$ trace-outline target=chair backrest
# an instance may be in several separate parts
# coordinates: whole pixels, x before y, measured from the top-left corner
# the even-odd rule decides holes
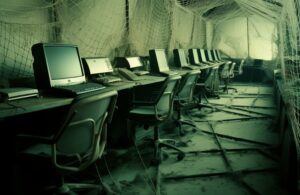
[[[163,86],[155,107],[155,111],[156,117],[158,120],[165,120],[165,119],[170,117],[173,109],[173,104],[174,96],[178,87],[179,81],[181,77],[182,76],[176,75],[174,76],[169,76],[164,83],[164,86]]]
[[[68,171],[81,171],[91,164],[102,155],[106,142],[106,124],[111,120],[116,101],[117,93],[116,91],[110,91],[99,94],[81,98],[79,99],[75,99],[69,109],[69,111],[61,127],[54,137],[54,143],[52,146],[52,157],[55,167],[61,170]],[[79,159],[79,163],[75,165],[71,164],[66,164],[65,159],[66,156],[75,156]]]
[[[245,61],[246,60],[242,59],[239,64],[238,70],[238,74],[241,75],[243,72],[243,68]]]
[[[183,105],[186,104],[191,103],[193,100],[193,94],[195,86],[199,77],[200,71],[198,70],[192,70],[194,71],[190,71],[186,74],[183,77],[180,81],[180,83],[178,89],[176,93],[175,99],[178,103]]]
[[[221,78],[226,79],[224,78],[229,78],[230,64],[232,63],[225,63],[222,68],[221,71]]]
[[[234,62],[233,61],[230,65],[229,74],[229,78],[233,78],[234,76],[234,70],[236,63]]]

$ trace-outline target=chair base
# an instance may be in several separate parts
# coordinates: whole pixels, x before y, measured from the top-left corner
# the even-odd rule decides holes
[[[185,125],[191,126],[193,129],[196,129],[196,125],[191,121],[187,120],[183,120],[181,119],[176,121],[174,122],[176,122],[176,126],[179,130],[178,131],[180,136],[183,136],[187,133],[183,130],[182,126]]]
[[[155,127],[154,130],[154,160],[153,158],[152,163],[153,165],[157,165],[161,163],[163,159],[162,151],[162,147],[166,147],[174,150],[178,152],[177,156],[177,160],[181,160],[185,157],[185,153],[180,149],[174,145],[168,143],[166,143],[171,141],[175,143],[177,141],[170,139],[160,139],[159,136],[159,132],[158,127]]]
[[[230,87],[225,86],[225,87],[220,88],[222,89],[224,93],[228,94],[229,90],[233,90],[236,94],[238,91],[236,88]]]
[[[102,184],[91,184],[73,183],[65,183],[59,187],[57,186],[52,186],[45,189],[45,191],[49,193],[49,194],[62,195],[77,195],[77,192],[89,190],[97,190],[99,193],[105,189],[100,185]]]

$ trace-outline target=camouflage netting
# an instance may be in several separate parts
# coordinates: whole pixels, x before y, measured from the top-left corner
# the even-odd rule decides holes
[[[172,48],[210,48],[219,49],[226,55],[233,58],[259,59],[271,61],[268,65],[272,69],[278,67],[282,69],[286,89],[285,96],[291,105],[295,123],[295,128],[299,129],[299,116],[297,111],[299,106],[299,47],[299,2],[295,0],[172,0],[89,0],[29,0],[25,3],[21,0],[14,0],[8,1],[0,0],[0,79],[9,79],[33,76],[31,46],[38,42],[59,42],[70,43],[78,45],[82,56],[106,56],[112,59],[116,56],[131,55],[148,56],[148,50],[154,48],[165,48],[169,54],[169,58],[172,58]]]

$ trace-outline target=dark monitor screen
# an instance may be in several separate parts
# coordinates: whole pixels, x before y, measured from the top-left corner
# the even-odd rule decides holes
[[[89,72],[91,75],[95,74],[99,74],[104,73],[113,72],[113,68],[109,59],[109,58],[94,57],[92,58],[84,58],[83,60],[85,61],[88,68]]]
[[[223,60],[221,58],[220,51],[218,50],[216,50],[217,55],[219,60]]]
[[[218,57],[216,49],[214,49],[213,51],[212,49],[214,60],[219,61],[220,59]]]
[[[213,61],[212,54],[211,56],[211,51],[208,49],[205,50],[206,56],[208,61]]]
[[[168,61],[167,60],[166,54],[164,49],[155,49],[153,50],[149,50],[150,64],[151,66],[155,66],[155,69],[158,69],[159,72],[169,71]]]
[[[140,59],[139,57],[126,57],[126,59],[129,65],[129,68],[133,68],[142,67],[143,65],[143,64]]]
[[[196,64],[200,64],[200,62],[198,54],[197,49],[192,49],[192,55],[194,59],[194,63]]]
[[[204,49],[199,49],[199,55],[200,53],[199,57],[201,60],[201,62],[207,62],[207,59],[206,58]]]
[[[38,87],[43,88],[47,88],[55,86],[59,86],[77,84],[81,83],[86,82],[85,76],[81,60],[79,53],[78,47],[75,45],[63,44],[40,43],[33,45],[32,50],[34,61],[33,65],[34,73]]]
[[[185,53],[183,49],[178,49],[179,61],[180,59],[181,66],[188,66],[189,65],[187,61]]]
[[[75,47],[55,46],[45,46],[45,53],[48,69],[49,67],[50,78],[55,80],[56,79],[72,78],[77,77],[84,75],[82,69],[78,53],[76,48]]]

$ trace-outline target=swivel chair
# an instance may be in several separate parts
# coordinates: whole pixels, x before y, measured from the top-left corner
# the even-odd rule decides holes
[[[236,75],[242,75],[243,73],[243,68],[245,61],[243,58],[240,62],[239,64],[238,62],[238,67],[237,65],[233,71],[235,76]]]
[[[64,176],[74,173],[80,172],[84,170],[96,161],[102,154],[106,144],[106,124],[111,121],[115,105],[117,95],[117,91],[102,92],[104,93],[90,95],[79,98],[75,98],[68,109],[67,113],[58,128],[53,130],[53,134],[47,137],[25,134],[21,134],[17,135],[19,143],[30,143],[30,146],[19,152],[19,155],[25,157],[33,162],[38,160],[37,165],[43,162],[47,162],[46,165],[50,165],[47,170],[45,166],[40,167],[45,171],[51,169],[57,178],[54,178],[55,182],[54,186],[45,187],[45,189],[37,189],[42,191],[43,194],[73,194],[78,190],[96,189],[101,190],[101,184],[67,183],[64,182]]]
[[[229,89],[234,90],[234,92],[237,92],[237,89],[232,87],[228,87],[230,80],[231,79],[235,77],[236,75],[240,75],[243,74],[243,68],[245,61],[243,58],[242,60],[236,65],[237,62],[229,62],[225,63],[224,67],[221,72],[221,77],[224,81],[225,86],[222,88],[224,93],[225,91],[227,94]]]
[[[175,123],[179,130],[179,135],[183,135],[185,134],[182,128],[182,125],[188,125],[194,127],[196,127],[195,126],[192,121],[182,119],[182,111],[190,109],[195,107],[199,107],[199,102],[195,99],[194,95],[194,91],[200,72],[199,70],[193,70],[185,74],[181,80],[180,84],[176,93],[174,100],[174,109],[177,113],[175,121]]]
[[[159,126],[169,119],[172,115],[173,107],[173,101],[176,89],[177,89],[179,81],[181,77],[178,75],[173,75],[166,78],[166,79],[161,86],[159,90],[155,90],[151,91],[153,96],[146,96],[144,100],[140,99],[134,98],[133,103],[133,108],[129,112],[129,120],[133,121],[136,123],[144,125],[145,127],[152,126],[154,127],[154,158],[152,162],[156,165],[160,163],[162,159],[161,147],[167,147],[178,151],[178,160],[181,160],[184,156],[184,152],[179,149],[173,145],[169,144],[166,140],[161,139],[159,135],[160,131]]]
[[[236,63],[234,62],[230,63],[228,63],[224,64],[224,66],[221,73],[221,78],[224,82],[224,86],[220,89],[223,89],[223,92],[228,94],[228,92],[230,89],[234,91],[235,92],[237,92],[237,89],[232,87],[227,86],[229,85],[230,78],[231,80],[234,76],[234,70]]]

